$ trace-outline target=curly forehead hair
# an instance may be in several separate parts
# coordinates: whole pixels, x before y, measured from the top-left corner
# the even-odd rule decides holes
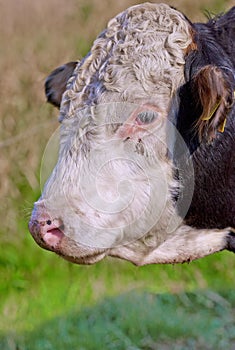
[[[184,80],[185,53],[192,42],[191,27],[187,19],[179,12],[165,4],[144,3],[130,8],[110,20],[107,27],[94,42],[90,52],[77,66],[72,77],[69,82],[62,103],[62,115],[66,114],[67,118],[73,115],[77,109],[87,105],[93,105],[99,103],[122,101],[134,102],[145,99],[158,98],[158,103],[162,109],[166,109],[173,92]]]

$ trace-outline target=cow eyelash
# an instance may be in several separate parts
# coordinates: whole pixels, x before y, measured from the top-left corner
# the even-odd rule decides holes
[[[150,124],[155,120],[158,118],[158,113],[156,111],[146,110],[147,111],[143,111],[139,113],[138,114],[136,120],[137,118],[139,122],[140,121],[143,124]]]

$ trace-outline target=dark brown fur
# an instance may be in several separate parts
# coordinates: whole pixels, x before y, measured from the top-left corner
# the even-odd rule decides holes
[[[235,139],[235,107],[228,116],[228,121],[224,133],[218,134],[211,144],[205,143],[200,145],[192,156],[194,166],[195,184],[195,188],[191,205],[186,218],[187,224],[200,228],[216,228],[235,227]]]
[[[199,228],[216,228],[235,227],[235,108],[234,99],[235,79],[234,62],[235,52],[234,40],[235,6],[229,12],[224,15],[212,19],[206,24],[195,24],[197,35],[198,50],[190,53],[186,59],[186,76],[187,84],[181,89],[178,118],[176,125],[183,136],[190,150],[195,172],[195,187],[192,202],[186,217],[186,224]],[[235,250],[234,235],[228,236],[228,250]],[[219,132],[218,127],[226,120],[226,126],[224,132]],[[185,187],[187,193],[187,175]]]

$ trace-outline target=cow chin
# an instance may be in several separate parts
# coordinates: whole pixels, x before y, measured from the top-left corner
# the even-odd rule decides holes
[[[87,247],[80,245],[79,245],[74,241],[66,237],[64,237],[61,242],[61,244],[53,251],[57,254],[67,260],[73,263],[78,264],[82,264],[89,265],[94,264],[98,262],[104,258],[107,254],[108,249],[99,249]]]
[[[64,233],[63,228],[61,224],[61,220],[57,219],[51,220],[44,214],[44,218],[41,214],[40,221],[38,215],[36,218],[36,210],[35,210],[29,223],[29,229],[33,238],[40,247],[47,250],[54,252],[58,255],[71,262],[79,264],[93,264],[103,259],[108,253],[108,249],[90,246],[85,244],[82,244],[69,237]]]
[[[45,249],[53,252],[65,259],[73,263],[80,264],[87,264],[85,265],[93,264],[103,259],[107,255],[108,249],[96,248],[86,246],[78,243],[74,240],[64,235],[63,236],[58,243],[53,245],[50,241],[46,242],[36,235],[33,235],[33,237],[40,246]]]

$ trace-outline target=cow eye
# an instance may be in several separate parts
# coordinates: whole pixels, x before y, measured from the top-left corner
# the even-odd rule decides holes
[[[158,116],[158,113],[156,111],[146,110],[148,111],[143,111],[138,114],[137,117],[138,121],[142,123],[143,124],[149,124],[153,122]]]

